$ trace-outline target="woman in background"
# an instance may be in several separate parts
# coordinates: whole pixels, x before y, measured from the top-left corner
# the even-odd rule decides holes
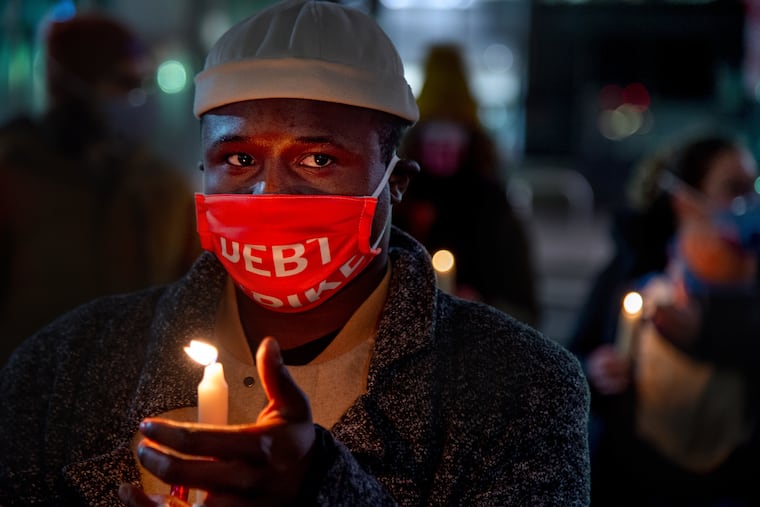
[[[538,325],[539,313],[530,240],[522,222],[515,214],[508,200],[497,147],[478,119],[476,102],[469,88],[465,67],[459,47],[450,45],[431,46],[426,62],[424,86],[417,101],[420,112],[420,121],[407,132],[399,153],[420,162],[421,171],[412,182],[402,203],[394,209],[393,222],[424,244],[431,254],[440,249],[450,250],[456,257],[456,296],[482,301],[498,308],[533,326]]]
[[[648,319],[659,304],[682,306],[706,291],[728,291],[757,285],[759,261],[755,253],[741,249],[722,231],[718,218],[729,212],[733,200],[752,191],[758,168],[751,153],[733,138],[717,136],[698,138],[670,152],[661,152],[641,166],[635,175],[639,184],[638,203],[650,204],[626,211],[616,223],[617,252],[607,268],[599,274],[569,347],[582,360],[592,391],[592,505],[687,505],[692,506],[757,505],[758,495],[751,476],[757,468],[755,424],[754,372],[710,357],[700,356],[670,341]],[[629,357],[615,344],[622,297],[629,290],[639,290],[644,298],[644,317],[635,334]],[[732,334],[731,321],[722,324],[726,335]],[[665,191],[661,182],[670,182]]]

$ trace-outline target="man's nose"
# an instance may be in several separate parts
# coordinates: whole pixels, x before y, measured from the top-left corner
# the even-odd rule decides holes
[[[259,178],[250,186],[250,193],[255,195],[268,194],[284,194],[291,193],[287,167],[283,163],[276,161],[266,161],[262,169],[259,174]]]
[[[259,181],[255,183],[251,186],[251,188],[250,193],[254,195],[260,195],[265,194],[266,190],[266,185],[265,181]]]

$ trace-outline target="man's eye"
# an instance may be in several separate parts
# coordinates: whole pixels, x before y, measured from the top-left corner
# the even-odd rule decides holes
[[[329,165],[333,162],[333,158],[327,155],[323,154],[315,154],[306,156],[301,160],[302,164],[308,167],[315,168],[321,168],[325,167]]]
[[[254,161],[252,156],[244,153],[238,153],[231,155],[227,158],[227,162],[232,165],[237,166],[248,166],[252,165]]]

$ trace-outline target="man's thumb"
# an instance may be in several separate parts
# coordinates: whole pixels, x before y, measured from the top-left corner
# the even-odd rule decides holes
[[[307,417],[310,410],[307,398],[294,381],[283,361],[278,342],[273,337],[266,337],[260,344],[257,350],[256,361],[259,377],[262,381],[263,387],[269,401],[268,412],[276,409],[284,418],[302,418]]]

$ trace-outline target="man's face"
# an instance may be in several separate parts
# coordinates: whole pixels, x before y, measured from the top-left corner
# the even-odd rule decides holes
[[[381,160],[381,150],[378,132],[378,116],[369,110],[339,104],[299,99],[266,99],[241,102],[223,106],[205,114],[202,125],[203,162],[206,193],[327,194],[362,196],[371,194],[379,183],[385,169],[385,161]]]
[[[333,103],[298,99],[264,99],[236,103],[217,108],[204,115],[202,125],[203,162],[205,190],[207,194],[225,193],[246,194],[283,194],[306,195],[323,194],[357,196],[371,195],[380,183],[386,168],[386,161],[382,159],[379,131],[382,116],[370,110]],[[390,192],[383,188],[378,200],[371,238],[378,238],[386,234],[390,211]],[[385,252],[387,235],[381,244]]]

